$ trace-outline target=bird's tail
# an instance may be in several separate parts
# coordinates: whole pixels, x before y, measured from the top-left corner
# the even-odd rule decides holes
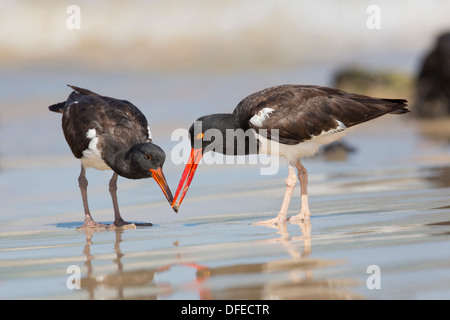
[[[91,91],[87,89],[82,88],[72,85],[67,84],[67,86],[71,88],[75,91],[82,94],[87,95],[98,95],[98,94]]]
[[[408,101],[404,99],[381,99],[386,102],[388,103],[386,104],[392,108],[392,111],[388,112],[391,114],[402,114],[410,112],[411,111],[407,109],[407,105]]]
[[[68,84],[67,86],[71,88],[76,92],[85,95],[99,95],[95,93],[87,89],[86,89],[71,85]],[[66,101],[64,102],[62,102],[49,106],[49,110],[55,112],[59,113],[63,113],[64,108],[65,108]]]
[[[380,110],[382,113],[377,115],[375,118],[384,114],[403,114],[411,111],[407,109],[408,105],[407,106],[408,101],[405,99],[400,99],[378,98],[374,98],[363,96],[363,98],[357,97],[352,99],[359,102],[365,105],[373,107]],[[369,118],[365,121],[372,119],[374,118]]]
[[[63,112],[65,105],[66,102],[62,102],[55,104],[48,107],[50,111],[56,112],[59,113],[63,113]]]

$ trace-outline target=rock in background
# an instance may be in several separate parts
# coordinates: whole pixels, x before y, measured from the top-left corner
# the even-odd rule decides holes
[[[433,49],[426,55],[424,59],[416,80],[416,95],[414,103],[414,110],[416,116],[427,118],[437,118],[450,116],[450,32],[439,36]]]

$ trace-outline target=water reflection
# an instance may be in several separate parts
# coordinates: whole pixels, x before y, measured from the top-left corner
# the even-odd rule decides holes
[[[233,264],[215,267],[210,267],[190,261],[184,261],[181,251],[174,253],[173,257],[176,263],[163,264],[158,267],[133,270],[125,267],[123,259],[126,254],[122,252],[121,247],[123,230],[119,229],[115,231],[114,253],[112,262],[116,271],[110,272],[104,272],[105,265],[99,264],[94,265],[95,255],[90,254],[93,244],[94,231],[85,231],[86,241],[83,252],[85,259],[86,274],[81,280],[81,288],[87,291],[89,299],[152,299],[171,298],[179,291],[189,292],[191,297],[202,299],[360,299],[361,297],[348,291],[348,287],[354,285],[354,281],[346,279],[326,279],[314,277],[314,270],[336,264],[336,262],[315,258],[309,258],[312,240],[310,223],[298,223],[301,235],[291,236],[285,224],[277,227],[279,237],[257,241],[255,245],[264,247],[272,243],[279,243],[292,258],[265,262]],[[158,280],[157,274],[167,274],[176,267],[186,267],[192,269],[195,273],[194,278],[186,273],[186,277],[181,285],[165,281]],[[298,248],[299,244],[303,244],[302,249]]]
[[[293,258],[289,259],[271,261],[263,263],[236,265],[208,269],[209,276],[214,277],[253,274],[264,274],[269,275],[264,280],[258,283],[257,278],[254,284],[244,286],[237,283],[224,289],[211,289],[212,299],[248,299],[252,300],[267,299],[293,300],[302,299],[362,299],[364,298],[349,291],[348,287],[355,285],[355,281],[348,279],[332,279],[314,278],[314,270],[324,267],[336,265],[336,261],[308,257],[311,253],[312,238],[311,233],[311,222],[306,223],[295,223],[300,227],[301,235],[291,237],[287,229],[287,224],[272,227],[278,229],[279,238],[269,239],[260,241],[261,245],[277,242],[283,245],[284,249]],[[294,244],[299,241],[303,243],[303,250],[299,250]]]
[[[427,181],[431,182],[435,188],[446,188],[450,187],[450,166],[446,166],[442,167],[433,167],[429,169],[428,168],[429,173],[426,177]]]
[[[116,296],[112,299],[126,299],[124,292],[125,287],[137,287],[154,286],[153,280],[156,272],[163,272],[168,269],[168,266],[154,269],[146,269],[129,271],[125,271],[123,266],[122,259],[124,256],[120,248],[120,244],[122,241],[122,237],[123,229],[115,229],[115,237],[116,237],[114,245],[115,259],[112,260],[113,264],[117,267],[117,271],[113,273],[98,275],[94,275],[94,268],[92,262],[95,258],[91,253],[92,238],[96,231],[90,230],[85,230],[86,240],[86,244],[84,248],[83,253],[86,257],[85,265],[87,269],[86,277],[81,279],[81,288],[87,290],[89,299],[104,298],[95,296],[96,291],[101,291],[103,286],[109,289],[114,289],[116,292]],[[157,288],[154,294],[149,294],[141,298],[150,299],[156,299],[158,296],[157,290],[166,291],[171,288]]]

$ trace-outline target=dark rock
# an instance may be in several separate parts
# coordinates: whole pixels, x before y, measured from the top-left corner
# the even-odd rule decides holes
[[[416,80],[416,96],[413,108],[416,115],[420,117],[436,118],[450,115],[450,33],[444,33],[438,37],[437,41],[433,49],[428,53],[424,59]]]

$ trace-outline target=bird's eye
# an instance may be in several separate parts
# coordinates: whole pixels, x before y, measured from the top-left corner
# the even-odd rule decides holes
[[[202,133],[197,134],[196,138],[197,140],[201,140],[204,136],[204,135],[203,131]]]
[[[153,157],[149,154],[147,152],[145,155],[144,153],[144,157],[148,160],[149,160]]]

